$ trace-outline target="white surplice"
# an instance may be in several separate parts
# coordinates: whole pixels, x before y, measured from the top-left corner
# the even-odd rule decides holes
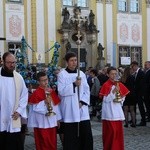
[[[28,122],[28,127],[46,128],[52,128],[57,126],[57,121],[60,120],[61,120],[61,115],[58,105],[53,105],[52,101],[51,104],[51,105],[53,109],[53,113],[54,112],[57,114],[53,116],[46,116],[44,115],[48,112],[47,107],[44,100],[43,100],[37,104],[35,104],[29,105],[29,109]]]
[[[112,92],[115,87],[113,84],[111,91],[108,95],[103,97],[102,108],[102,120],[111,120],[109,121],[125,120],[124,113],[122,107],[122,105],[124,101],[125,97],[122,98],[122,102],[120,103],[114,102],[112,101],[116,98],[115,93],[113,94]]]
[[[18,132],[22,129],[20,128],[13,128],[12,125],[12,115],[14,112],[14,108],[16,100],[16,89],[14,79],[15,78],[11,77],[0,76],[0,131],[14,132]],[[27,114],[26,109],[28,98],[28,91],[25,84],[23,79],[20,74],[20,79],[18,79],[22,84],[23,85],[21,90],[19,91],[21,92],[20,95],[18,108],[16,110],[23,118],[27,118]]]
[[[80,99],[78,99],[78,95],[77,88],[76,86],[74,91],[73,82],[75,82],[78,74],[76,73],[68,73],[64,68],[58,75],[58,91],[61,101],[60,105],[63,121],[66,123],[79,122],[85,120],[89,120],[89,111],[88,107],[90,100],[90,94],[89,87],[85,74],[81,71],[80,70],[81,83],[80,88],[79,86],[80,90],[79,96],[80,94]],[[79,106],[79,101],[82,101],[88,105],[83,105],[80,109]]]

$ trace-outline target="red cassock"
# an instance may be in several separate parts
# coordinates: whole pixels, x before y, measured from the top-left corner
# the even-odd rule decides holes
[[[38,127],[34,128],[34,134],[35,140],[36,150],[57,150],[57,134],[56,127],[50,128],[36,128]],[[29,98],[29,104],[37,104],[43,100],[47,99],[46,98],[45,90],[43,88],[39,87],[38,87]],[[49,89],[53,104],[56,105],[60,103],[60,100],[55,91],[51,89]],[[46,117],[44,114],[43,117]]]
[[[123,124],[122,120],[102,120],[102,130],[103,134],[102,139],[103,137],[103,144],[104,150],[124,150],[124,147]],[[116,82],[112,82],[111,80],[107,80],[109,81],[105,82],[100,91],[99,96],[104,97],[102,96],[107,96],[111,91],[113,85],[116,85]],[[119,89],[120,89],[119,91],[122,97],[126,96],[129,92],[129,91],[123,84],[119,82],[118,85],[119,83]]]

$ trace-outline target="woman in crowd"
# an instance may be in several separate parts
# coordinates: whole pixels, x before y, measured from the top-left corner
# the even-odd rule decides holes
[[[135,116],[136,116],[134,108],[135,106],[136,101],[134,89],[134,76],[132,75],[133,73],[132,69],[130,67],[126,67],[124,71],[122,78],[121,76],[121,81],[130,91],[130,93],[126,96],[123,106],[123,108],[125,116],[125,123],[124,127],[128,127],[128,113],[130,112],[131,116],[132,124],[131,122],[131,127],[136,127],[135,119],[136,121]]]

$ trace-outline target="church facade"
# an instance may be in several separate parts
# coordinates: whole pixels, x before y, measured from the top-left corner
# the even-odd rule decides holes
[[[22,48],[21,41],[23,35],[26,41],[30,47],[26,47],[28,58],[30,63],[34,64],[38,63],[38,56],[40,56],[40,63],[48,63],[51,59],[52,52],[46,53],[44,52],[53,46],[56,41],[61,45],[59,52],[60,53],[58,66],[65,67],[64,55],[69,50],[77,52],[80,47],[80,67],[84,70],[91,66],[100,68],[107,64],[117,67],[123,65],[129,65],[131,61],[136,60],[142,65],[146,60],[150,60],[150,38],[150,0],[95,0],[96,1],[90,0],[0,0],[0,19],[1,17],[0,26],[0,51],[1,55],[6,51],[10,51],[14,52]],[[78,29],[80,32],[80,38],[77,37]],[[102,45],[103,49],[99,49],[97,45]],[[82,42],[79,46],[77,42],[79,40]],[[101,54],[103,59],[99,58]],[[77,11],[79,11],[79,19]],[[79,29],[76,27],[80,25]]]

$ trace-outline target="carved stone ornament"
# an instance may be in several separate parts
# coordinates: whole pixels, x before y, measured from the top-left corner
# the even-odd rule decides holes
[[[147,7],[150,8],[150,0],[145,0],[146,2]]]
[[[145,0],[146,2],[146,4],[150,4],[150,0]]]
[[[105,3],[108,4],[112,4],[112,0],[106,0]]]
[[[105,1],[103,0],[97,0],[97,3],[103,3]]]

